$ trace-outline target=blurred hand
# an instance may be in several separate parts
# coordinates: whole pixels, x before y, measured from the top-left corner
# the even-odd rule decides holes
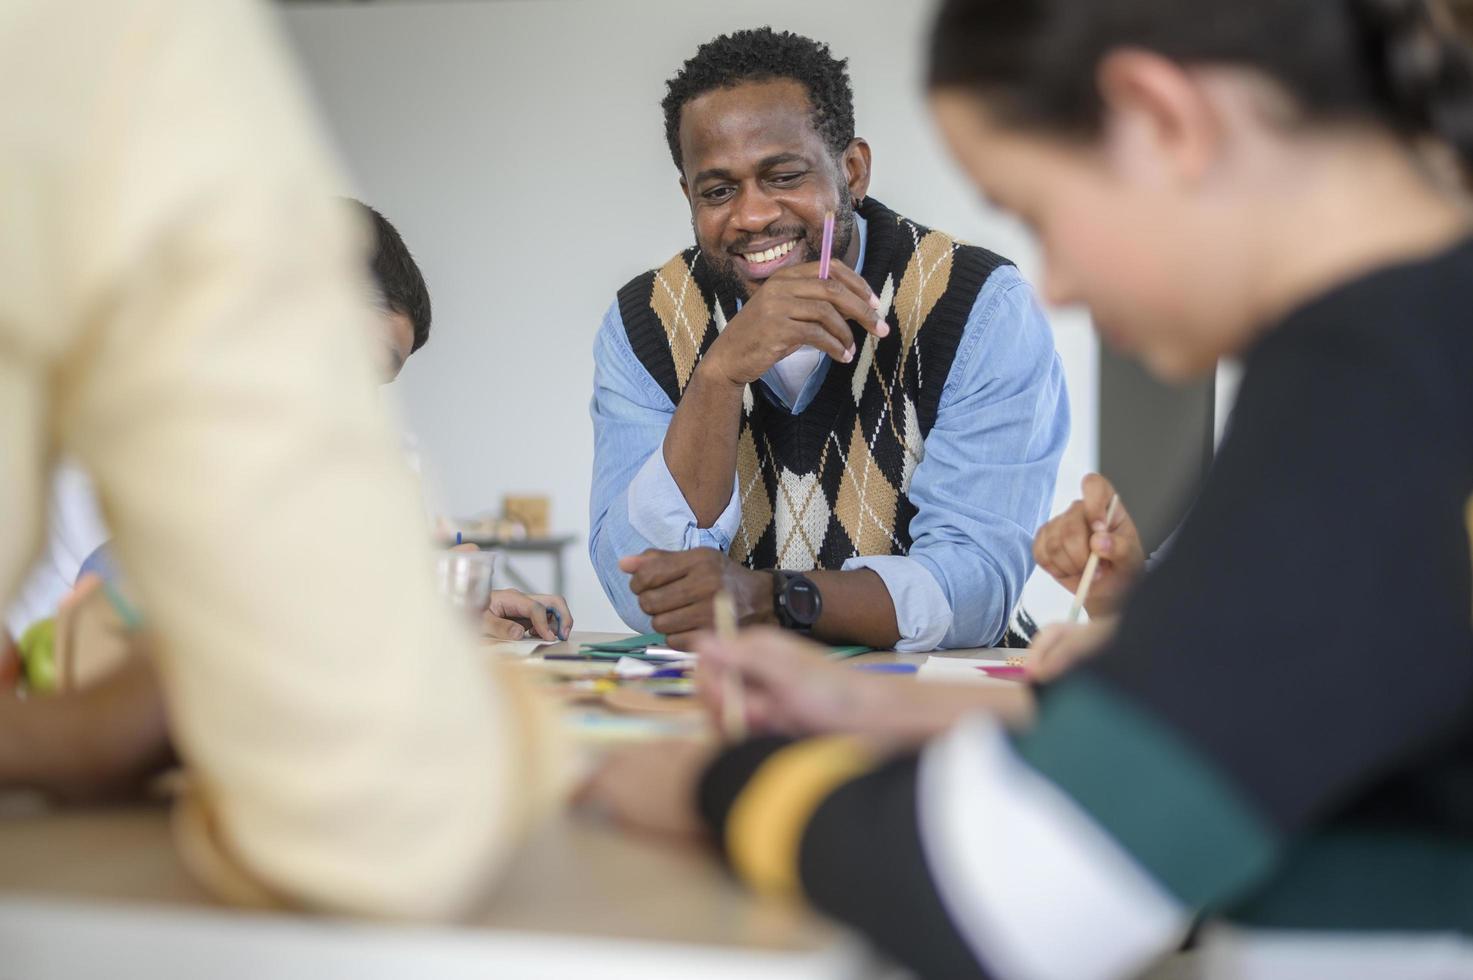
[[[773,622],[772,573],[747,569],[722,552],[707,547],[678,552],[650,550],[620,559],[621,571],[631,574],[630,589],[638,597],[641,610],[651,617],[653,630],[666,635],[668,644],[677,649],[690,649],[697,631],[713,627],[713,597],[723,589],[732,595],[739,623]]]
[[[1084,568],[1092,551],[1101,556],[1085,607],[1092,618],[1111,614],[1117,610],[1130,587],[1144,567],[1145,557],[1138,532],[1123,502],[1118,504],[1110,526],[1105,526],[1105,518],[1115,490],[1108,480],[1097,474],[1088,474],[1082,482],[1082,499],[1076,501],[1065,511],[1045,524],[1034,538],[1033,555],[1038,564],[1071,594],[1077,591]]]
[[[602,810],[626,828],[671,836],[694,837],[704,833],[696,805],[699,780],[719,749],[714,744],[684,740],[672,740],[620,748],[608,753],[574,799],[577,804]]]
[[[697,692],[716,723],[722,721],[727,672],[738,671],[743,687],[743,709],[750,732],[792,735],[846,734],[862,736],[879,750],[912,745],[941,733],[969,712],[987,711],[1011,727],[1029,724],[1034,710],[1030,691],[1022,684],[990,685],[919,683],[914,676],[868,673],[849,663],[827,660],[824,648],[780,628],[760,627],[742,631],[733,641],[723,642],[710,632],[698,635]]]
[[[875,688],[898,679],[867,674],[826,659],[824,647],[777,627],[761,627],[741,631],[734,640],[723,642],[709,631],[697,635],[694,648],[700,655],[696,669],[697,693],[718,725],[722,717],[725,673],[738,672],[743,682],[743,704],[748,729],[753,732],[798,735],[860,731],[868,724],[882,723],[884,692]]]
[[[565,599],[560,596],[537,594],[528,595],[514,589],[492,590],[483,618],[483,630],[485,634],[499,639],[518,640],[525,638],[529,631],[542,640],[553,642],[566,639],[573,627],[573,619]],[[557,618],[552,615],[552,610],[560,617],[561,629]]]
[[[1113,636],[1117,623],[1116,617],[1106,616],[1086,624],[1053,624],[1042,629],[1034,639],[1028,650],[1025,667],[1031,680],[1045,682],[1053,680],[1083,660],[1096,654]]]

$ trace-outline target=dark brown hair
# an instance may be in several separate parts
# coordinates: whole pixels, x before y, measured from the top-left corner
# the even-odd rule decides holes
[[[1097,132],[1103,109],[1096,83],[1096,68],[1107,52],[1126,47],[1142,48],[1184,64],[1224,64],[1256,69],[1279,83],[1294,98],[1306,121],[1375,121],[1409,138],[1436,136],[1453,148],[1465,165],[1473,163],[1473,56],[1460,38],[1448,30],[1428,0],[964,0],[945,0],[930,38],[929,85],[933,88],[961,88],[978,92],[1007,123],[1087,134]]]

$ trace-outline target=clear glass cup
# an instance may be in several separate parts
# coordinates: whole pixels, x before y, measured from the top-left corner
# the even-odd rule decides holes
[[[453,607],[471,617],[478,618],[489,602],[497,556],[490,552],[447,551],[437,556],[437,582],[440,592]]]

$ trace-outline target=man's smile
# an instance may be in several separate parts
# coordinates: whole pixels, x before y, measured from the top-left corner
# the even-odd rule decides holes
[[[764,280],[783,267],[801,262],[804,254],[798,247],[802,237],[790,237],[785,239],[769,242],[756,242],[740,251],[734,253],[743,276],[750,280]]]

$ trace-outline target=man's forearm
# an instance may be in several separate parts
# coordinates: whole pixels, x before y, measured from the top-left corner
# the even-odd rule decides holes
[[[711,370],[704,361],[697,367],[677,407],[665,437],[663,448],[666,465],[685,498],[700,527],[712,527],[730,502],[736,465],[737,438],[740,426],[743,389]]]
[[[860,644],[881,649],[891,649],[900,639],[895,608],[886,584],[877,573],[869,569],[857,569],[850,571],[813,571],[805,574],[816,584],[822,597],[822,613],[813,631],[814,638],[833,643]]]

